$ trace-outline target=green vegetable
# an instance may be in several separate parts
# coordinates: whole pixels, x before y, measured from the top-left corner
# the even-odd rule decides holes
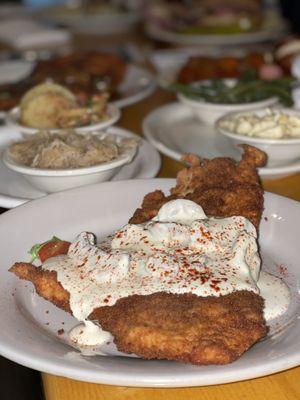
[[[28,252],[31,256],[32,257],[30,262],[32,263],[35,260],[39,258],[39,252],[44,245],[50,242],[55,241],[60,241],[62,240],[55,236],[53,236],[52,239],[49,240],[40,244],[36,244],[32,246],[32,247]]]
[[[256,73],[252,71],[248,71],[245,75],[232,86],[230,86],[222,79],[214,79],[204,84],[194,83],[196,84],[185,84],[175,83],[169,86],[171,91],[179,92],[188,97],[197,100],[203,100],[211,103],[222,104],[234,104],[255,102],[272,97],[277,97],[284,106],[293,106],[292,89],[297,81],[291,77],[273,80],[264,80],[257,78]]]

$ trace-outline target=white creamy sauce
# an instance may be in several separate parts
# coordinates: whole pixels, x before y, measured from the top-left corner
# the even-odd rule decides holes
[[[112,338],[110,333],[100,329],[97,325],[90,321],[85,321],[84,323],[80,324],[73,328],[70,334],[70,340],[75,344],[79,346],[96,346],[100,343],[108,342]]]
[[[259,279],[257,283],[260,291],[260,295],[264,298],[265,302],[264,314],[266,321],[269,321],[284,314],[287,310],[291,300],[291,295],[290,291],[285,283],[281,279],[263,271],[260,274]]]
[[[289,294],[279,279],[274,277],[267,278],[264,273],[261,285],[257,283],[259,276],[261,261],[258,254],[256,229],[249,220],[240,216],[225,218],[208,218],[200,206],[190,200],[173,200],[162,207],[156,217],[146,223],[136,225],[130,224],[126,225],[105,241],[97,245],[95,237],[92,233],[82,232],[70,246],[68,254],[50,258],[43,265],[44,269],[56,271],[58,280],[70,294],[70,305],[73,315],[86,325],[71,332],[71,340],[75,343],[88,346],[100,345],[108,340],[107,332],[102,332],[98,326],[87,320],[94,309],[101,306],[112,306],[118,299],[132,295],[147,295],[162,291],[175,294],[192,293],[201,296],[218,296],[228,294],[237,290],[249,290],[261,294],[266,300],[265,316],[267,320],[282,313],[289,301]],[[269,288],[276,284],[276,299],[273,303],[274,293]]]

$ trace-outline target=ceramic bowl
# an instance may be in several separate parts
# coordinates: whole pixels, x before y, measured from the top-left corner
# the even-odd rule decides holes
[[[243,135],[235,133],[221,127],[223,121],[236,116],[241,113],[230,113],[220,118],[216,123],[216,129],[223,135],[228,138],[232,145],[236,147],[241,144],[248,144],[256,147],[267,153],[268,157],[267,166],[274,167],[288,165],[294,162],[298,159],[300,159],[300,137],[281,139],[277,139],[265,138]],[[279,112],[300,117],[300,111],[292,109],[280,108],[272,111],[275,112]],[[266,113],[271,111],[267,109],[261,109],[263,110],[258,110],[248,113],[252,115],[262,116]]]

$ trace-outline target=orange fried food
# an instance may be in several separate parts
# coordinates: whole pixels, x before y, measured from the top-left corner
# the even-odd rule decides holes
[[[56,272],[48,271],[29,263],[17,262],[8,270],[13,273],[21,279],[29,281],[33,283],[36,291],[40,296],[54,304],[65,311],[72,313],[69,304],[70,295],[57,280],[57,276]]]
[[[199,56],[191,56],[178,72],[177,81],[181,83],[187,84],[198,81],[207,79],[226,78],[235,78],[239,79],[246,72],[250,70],[254,70],[258,71],[265,62],[263,53],[250,53],[244,57],[228,56],[215,57]]]
[[[166,359],[201,365],[216,364],[226,364],[232,362],[242,355],[245,351],[266,334],[267,330],[263,316],[263,301],[260,296],[248,291],[239,291],[225,296],[217,297],[199,297],[195,295],[185,294],[176,295],[161,292],[145,296],[132,296],[121,299],[113,307],[103,307],[95,310],[90,317],[99,321],[104,329],[109,331],[114,335],[116,344],[119,350],[128,353],[134,353],[146,359]]]
[[[163,204],[173,199],[179,198],[183,198],[191,200],[201,205],[208,216],[209,215],[223,217],[238,215],[246,217],[258,228],[263,208],[263,191],[260,185],[258,175],[256,169],[262,166],[266,163],[266,157],[265,153],[256,148],[247,145],[243,145],[244,153],[241,161],[237,163],[229,158],[217,158],[210,160],[202,160],[194,155],[185,155],[182,161],[190,165],[178,173],[176,186],[170,190],[170,196],[165,196],[160,190],[147,194],[144,198],[141,208],[137,209],[130,221],[135,224],[144,222],[154,217]]]
[[[256,342],[266,335],[267,329],[263,315],[264,300],[257,294],[246,291],[239,291],[219,297],[201,297],[190,294],[173,294],[160,292],[145,296],[135,295],[118,300],[115,305],[95,308],[89,317],[92,320],[97,320],[104,329],[112,333],[118,349],[126,353],[133,353],[147,359],[167,359],[200,365],[217,364],[224,364],[234,361]],[[259,150],[249,146],[244,146],[244,155],[241,161],[237,163],[227,158],[218,158],[211,160],[202,160],[192,155],[185,156],[183,161],[190,165],[178,174],[176,186],[171,191],[169,196],[165,196],[161,191],[156,191],[145,196],[142,207],[136,211],[130,221],[132,223],[140,223],[148,220],[155,216],[162,205],[171,199],[182,198],[193,200],[202,206],[207,214],[217,216],[241,215],[248,218],[258,227],[263,207],[263,192],[260,186],[256,168],[263,165],[266,160],[265,154]],[[57,280],[57,273],[47,271],[28,263],[15,263],[10,270],[20,278],[31,281],[34,285],[38,294],[64,310],[70,312],[70,295]]]
[[[176,295],[162,292],[144,296],[135,295],[118,300],[115,305],[97,308],[90,314],[90,319],[98,321],[104,329],[112,333],[118,349],[126,353],[133,353],[147,359],[166,359],[201,365],[214,364],[224,364],[232,362],[240,356],[250,347],[267,333],[267,329],[263,316],[263,301],[260,296],[248,291],[239,291],[225,296],[215,297],[199,297],[195,295],[187,294]],[[27,263],[17,263],[9,270],[22,279],[30,280],[34,284],[38,294],[64,310],[70,312],[69,299],[69,294],[56,279],[56,273],[43,270]]]

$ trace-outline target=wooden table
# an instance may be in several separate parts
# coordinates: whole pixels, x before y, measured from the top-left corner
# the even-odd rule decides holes
[[[242,382],[223,385],[190,388],[168,389],[136,388],[131,388],[85,383],[47,374],[42,374],[44,388],[46,400],[114,400],[118,399],[127,400],[170,400],[184,399],[219,400],[253,400],[300,400],[300,367],[284,372],[265,377]],[[139,103],[124,109],[123,115],[119,125],[141,134],[141,123],[144,117],[152,110],[158,106],[174,100],[173,95],[162,90],[157,90],[151,97]],[[265,189],[300,201],[300,174],[283,179],[263,182]],[[180,164],[166,157],[162,157],[162,166],[159,177],[175,177],[181,166]]]

